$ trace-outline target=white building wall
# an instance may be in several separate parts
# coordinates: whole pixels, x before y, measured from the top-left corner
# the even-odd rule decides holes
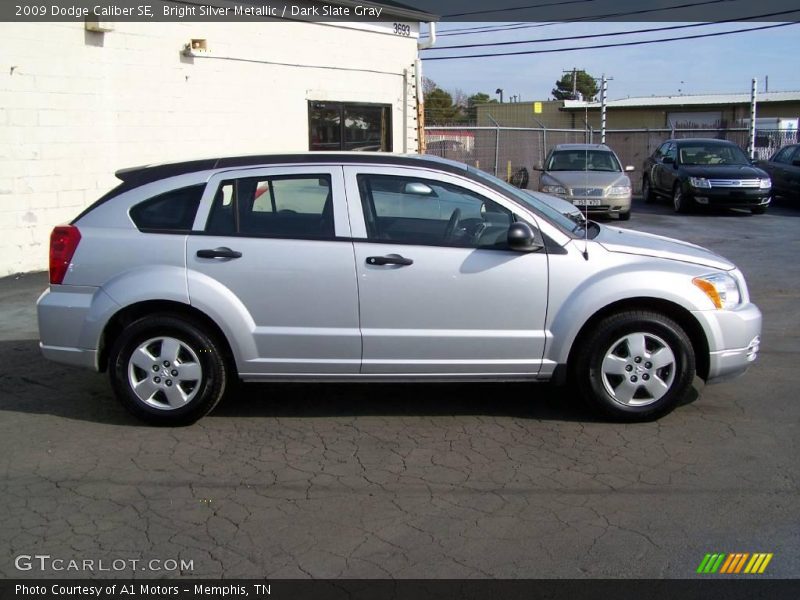
[[[83,23],[0,23],[0,276],[47,268],[49,234],[54,225],[70,221],[86,206],[119,182],[112,173],[125,166],[206,156],[308,150],[308,100],[373,102],[391,104],[394,151],[414,150],[417,144],[412,66],[417,56],[415,37],[403,37],[339,25],[287,22],[241,23],[116,23],[114,31],[103,34],[85,31]],[[179,51],[191,38],[207,38],[210,57],[186,58]]]

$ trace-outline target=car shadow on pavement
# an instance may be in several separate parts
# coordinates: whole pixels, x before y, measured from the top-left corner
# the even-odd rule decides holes
[[[749,209],[733,209],[704,206],[694,206],[690,212],[678,216],[682,218],[701,217],[753,217],[757,218],[762,215],[753,215]],[[800,199],[780,197],[772,200],[767,210],[766,215],[793,217],[800,217]],[[635,198],[633,202],[633,212],[634,218],[637,213],[669,215],[676,216],[670,200],[657,200],[651,203],[646,203],[640,198]],[[594,219],[609,225],[615,225],[615,219],[611,218],[604,219]]]
[[[495,416],[557,421],[600,422],[604,420],[585,407],[568,389],[547,384],[521,383],[253,383],[237,385],[212,413],[212,417],[243,418],[374,416]],[[43,359],[35,340],[0,341],[0,411],[46,415],[105,424],[143,426],[141,422],[128,414],[114,398],[106,375],[60,365]]]

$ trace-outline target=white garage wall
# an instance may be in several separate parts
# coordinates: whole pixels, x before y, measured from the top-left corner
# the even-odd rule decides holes
[[[345,27],[311,23],[115,23],[115,30],[104,34],[86,32],[82,23],[0,23],[0,276],[47,268],[48,239],[52,226],[71,220],[86,206],[119,182],[112,173],[125,166],[206,156],[304,150],[308,148],[308,100],[337,100],[392,104],[393,150],[403,151],[403,135],[411,152],[417,145],[413,80],[417,40]],[[206,38],[212,58],[185,58],[179,51],[192,38]],[[316,68],[266,64],[260,61],[312,65]],[[404,84],[407,88],[407,123],[403,119]],[[409,81],[404,83],[403,70],[408,69]]]

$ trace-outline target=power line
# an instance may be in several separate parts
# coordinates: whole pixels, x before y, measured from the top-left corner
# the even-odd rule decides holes
[[[597,38],[674,30],[693,28],[734,22],[745,21],[790,14],[800,12],[800,9],[751,16],[743,18],[729,19],[711,23],[697,23],[654,28],[649,28],[617,32],[612,32],[563,37],[546,38],[531,40],[525,40],[485,43],[468,44],[448,46],[436,46],[422,50],[429,51],[442,51],[467,48],[504,46],[524,44],[543,43],[558,41]]]
[[[438,34],[438,37],[442,37],[460,35],[477,34],[516,29],[537,28],[554,25],[576,22],[598,20],[609,18],[622,17],[687,8],[705,5],[731,2],[735,2],[739,0],[706,0],[699,2],[695,2],[673,6],[632,11],[613,13],[601,15],[592,15],[559,21],[532,24],[528,23],[514,23],[505,25],[491,26],[484,26],[472,28],[463,28],[444,31]],[[484,31],[475,31],[481,29]]]
[[[497,29],[502,29],[515,27],[532,24],[524,22],[513,22],[502,25],[486,25],[464,28],[458,28],[441,30],[437,30],[437,37],[456,35],[464,35],[472,33],[489,33]],[[487,31],[478,31],[480,30],[489,30]]]
[[[560,1],[523,6],[497,9],[491,9],[459,13],[454,13],[443,15],[445,18],[466,16],[482,14],[491,14],[503,12],[509,12],[534,8],[541,8],[555,6],[593,2],[597,0],[562,0]]]
[[[712,37],[777,28],[800,24],[796,22],[789,22],[751,28],[678,37],[668,38],[653,40],[646,40],[630,42],[622,42],[590,46],[561,48],[540,50],[534,50],[486,54],[463,55],[442,57],[422,57],[422,59],[427,61],[495,57],[519,55],[527,55],[597,49],[631,46],[660,43]]]

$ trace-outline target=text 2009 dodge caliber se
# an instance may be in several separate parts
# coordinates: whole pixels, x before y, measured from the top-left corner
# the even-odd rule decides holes
[[[302,154],[220,158],[129,169],[116,173],[123,182],[67,225],[53,230],[50,249],[50,285],[37,302],[42,351],[48,359],[108,372],[115,395],[136,416],[156,424],[188,424],[211,411],[235,378],[247,381],[552,381],[573,383],[583,398],[615,420],[653,419],[672,409],[688,394],[695,374],[710,382],[743,373],[758,354],[762,314],[750,301],[744,278],[734,264],[696,245],[607,226],[564,215],[539,197],[465,165],[441,159],[383,154]]]

